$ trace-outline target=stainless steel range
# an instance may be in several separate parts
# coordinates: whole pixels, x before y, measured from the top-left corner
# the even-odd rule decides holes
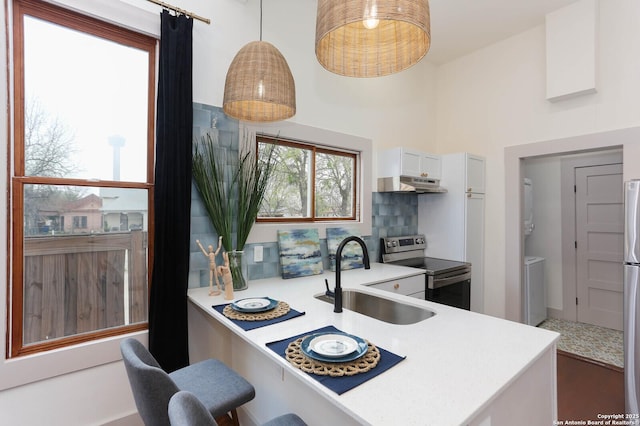
[[[425,257],[426,239],[424,235],[411,235],[407,236],[381,238],[381,262],[391,264],[420,268],[426,270],[425,299],[435,302],[468,310],[470,309],[471,264],[467,262],[456,261],[429,257]]]

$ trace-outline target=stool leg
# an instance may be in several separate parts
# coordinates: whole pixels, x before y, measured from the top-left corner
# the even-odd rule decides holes
[[[231,413],[232,421],[234,426],[239,426],[238,414],[237,413],[236,409],[232,409],[230,413]]]

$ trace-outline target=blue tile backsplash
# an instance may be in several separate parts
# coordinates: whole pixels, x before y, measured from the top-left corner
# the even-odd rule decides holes
[[[418,209],[418,195],[410,193],[372,193],[372,236],[362,236],[367,245],[372,261],[379,261],[379,243],[381,237],[407,235],[417,233]],[[194,184],[192,184],[190,260],[189,288],[209,286],[209,267],[208,258],[204,256],[195,241],[199,239],[205,247],[211,244],[216,248],[218,237],[209,219],[199,194]],[[194,136],[197,142],[209,132],[217,133],[219,144],[233,151],[238,151],[239,127],[237,120],[228,118],[223,112],[221,108],[202,104],[194,103]],[[248,264],[249,280],[281,276],[278,245],[276,241],[257,244],[246,244],[244,259]],[[324,269],[329,271],[330,265],[326,239],[321,239],[320,243]],[[253,262],[255,245],[263,245],[263,261],[258,263]]]

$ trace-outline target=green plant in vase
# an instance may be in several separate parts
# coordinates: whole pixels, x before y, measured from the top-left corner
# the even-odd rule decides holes
[[[193,179],[200,194],[210,219],[218,235],[223,237],[222,244],[229,257],[229,265],[232,276],[234,290],[242,290],[247,288],[246,273],[242,272],[246,265],[242,260],[243,249],[252,227],[255,222],[262,203],[273,167],[272,157],[273,145],[259,152],[252,150],[251,137],[245,132],[245,143],[237,156],[217,144],[217,140],[209,134],[202,138],[202,144],[196,144],[193,156]],[[233,244],[232,233],[235,225],[236,232],[235,249]]]

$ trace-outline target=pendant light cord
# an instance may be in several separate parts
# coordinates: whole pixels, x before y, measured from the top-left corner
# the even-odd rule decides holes
[[[262,22],[263,6],[262,8],[263,3],[262,0],[260,0],[260,41],[262,41]]]

